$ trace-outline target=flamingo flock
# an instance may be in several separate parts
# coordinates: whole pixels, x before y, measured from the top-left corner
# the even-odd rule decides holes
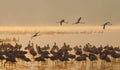
[[[77,21],[74,23],[72,24],[85,24],[85,22],[81,22],[82,17],[79,17]],[[108,25],[113,25],[109,22],[107,22],[102,25],[103,29],[104,31],[106,27]],[[62,19],[59,23],[62,27],[63,23],[69,23],[64,21],[66,20],[64,19]]]
[[[110,63],[114,61],[114,60],[116,61],[120,59],[120,47],[115,47],[107,45],[108,46],[102,46],[102,45],[98,47],[97,45],[97,47],[88,43],[86,45],[82,46],[80,45],[79,47],[78,45],[74,47],[72,47],[68,44],[64,43],[63,46],[58,46],[55,42],[51,47],[48,43],[46,46],[42,47],[38,45],[34,46],[34,43],[29,42],[29,43],[26,48],[25,46],[23,51],[22,48],[24,47],[20,44],[16,43],[16,44],[14,47],[12,44],[8,43],[1,43],[0,46],[0,55],[1,65],[2,63],[5,67],[7,63],[8,65],[8,61],[9,62],[13,64],[19,63],[19,61],[20,60],[22,60],[24,62],[45,62],[49,60],[55,62],[57,64],[56,62],[58,61],[61,62],[68,62],[70,61],[75,62],[73,61],[82,62],[91,61],[91,62],[95,61],[97,62],[99,60],[104,61]],[[29,56],[25,56],[29,54],[28,53],[33,57],[32,60]],[[16,59],[20,59],[18,60]]]

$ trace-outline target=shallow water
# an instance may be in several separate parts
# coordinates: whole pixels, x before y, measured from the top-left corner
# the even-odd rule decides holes
[[[25,46],[26,47],[29,42],[30,41],[34,43],[34,47],[36,43],[42,47],[45,45],[50,44],[50,47],[52,47],[54,42],[56,42],[59,47],[61,47],[65,41],[68,45],[69,43],[71,47],[73,47],[77,45],[81,45],[83,46],[88,42],[93,45],[97,45],[95,46],[98,47],[101,45],[106,46],[104,45],[110,44],[108,45],[113,45],[113,47],[117,47],[120,46],[120,29],[114,30],[104,30],[106,31],[100,30],[85,30],[63,31],[55,30],[57,31],[45,31],[44,33],[44,27],[43,30],[40,30],[41,31],[40,36],[36,37],[32,39],[31,40],[32,35],[38,31],[39,31],[39,29],[37,29],[37,31],[34,30],[30,32],[30,29],[29,31],[21,32],[23,31],[16,32],[12,31],[5,32],[1,30],[0,33],[0,39],[4,39],[8,38],[9,39],[13,39],[15,37],[17,39],[19,39],[18,43],[22,44],[22,48],[23,50]],[[94,62],[92,66],[92,63],[89,61],[85,62],[87,63],[77,62],[72,62],[74,63],[69,62],[65,65],[64,63],[60,62],[59,61],[56,65],[55,63],[50,61],[49,63],[35,63],[37,62],[28,63],[20,62],[15,65],[11,65],[7,64],[5,67],[2,65],[0,65],[0,70],[32,70],[120,70],[120,61],[116,62],[106,63],[104,62],[103,61],[101,65],[101,61],[97,61],[97,64],[95,63]],[[12,44],[14,44],[16,43],[11,41]],[[80,28],[75,28],[78,29]],[[7,28],[6,29],[7,31]]]
[[[31,39],[32,35],[37,32],[32,33],[22,34],[13,34],[9,33],[8,35],[8,33],[0,34],[0,39],[4,39],[8,38],[9,39],[13,39],[15,37],[17,39],[19,39],[19,42],[17,42],[23,45],[23,47],[27,46],[28,42],[30,41],[34,43],[35,44],[37,44],[41,46],[42,47],[45,45],[50,44],[51,47],[55,41],[60,48],[62,46],[65,41],[66,43],[71,45],[71,47],[73,47],[77,45],[81,45],[83,46],[87,43],[89,42],[90,43],[93,45],[95,45],[99,47],[101,45],[105,46],[105,45],[109,44],[110,45],[116,46],[114,47],[120,46],[120,31],[116,32],[108,31],[109,32],[97,33],[99,32],[84,33],[74,33],[66,34],[68,33],[60,34],[56,33],[52,34],[46,34],[42,33],[44,34],[41,33],[41,35]],[[10,42],[13,43],[14,45],[14,42]],[[90,32],[89,30],[88,32]]]
[[[25,70],[120,70],[120,62],[113,62],[109,63],[103,62],[102,63],[99,61],[96,62],[98,63],[94,62],[93,63],[88,61],[86,63],[80,62],[72,62],[74,63],[70,62],[67,62],[66,64],[62,62],[61,62],[54,64],[53,62],[51,63],[52,62],[47,63],[43,62],[39,63],[41,62],[37,63],[38,62],[27,63],[22,64],[24,63],[19,64],[21,63],[19,63],[11,65],[7,64],[5,67],[1,65],[0,68],[0,70],[22,70],[20,69]]]

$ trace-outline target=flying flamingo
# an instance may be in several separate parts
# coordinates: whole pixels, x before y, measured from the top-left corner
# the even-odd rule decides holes
[[[113,25],[109,22],[107,22],[103,24],[103,29],[107,28],[106,27],[106,25]]]
[[[36,37],[40,35],[40,32],[35,33],[32,37],[32,38]]]
[[[79,19],[74,23],[72,24],[78,24],[82,22],[80,22],[82,18],[83,17],[79,17]],[[86,23],[81,23],[84,24]]]
[[[57,23],[61,23],[60,24],[62,27],[63,23],[69,23],[64,21],[66,20],[63,19]]]

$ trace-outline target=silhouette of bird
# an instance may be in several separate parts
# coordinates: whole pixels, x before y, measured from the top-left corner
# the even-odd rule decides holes
[[[35,33],[32,37],[33,38],[40,35],[39,33],[41,32],[39,32]]]
[[[63,23],[69,23],[64,21],[66,20],[63,19],[57,23],[60,23],[61,27]]]
[[[74,59],[77,61],[86,61],[88,56],[89,55],[83,54],[82,54]]]
[[[72,24],[78,24],[82,22],[80,22],[82,17],[78,17],[80,18],[74,23]],[[84,24],[86,23],[81,23]]]
[[[111,59],[107,56],[105,59],[106,62],[111,62]]]
[[[90,60],[91,61],[97,60],[97,56],[96,58],[95,54],[90,53],[88,57]]]
[[[109,22],[107,22],[103,24],[103,29],[105,29],[106,25],[113,25]]]

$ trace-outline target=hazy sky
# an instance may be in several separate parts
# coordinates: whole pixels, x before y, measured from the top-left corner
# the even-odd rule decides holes
[[[61,19],[66,19],[70,24],[67,25],[69,25],[77,20],[80,17],[82,17],[82,20],[80,21],[86,22],[86,25],[95,25],[102,24],[107,21],[109,21],[115,25],[118,25],[120,22],[120,0],[0,0],[0,24],[1,26],[6,25],[8,26],[13,25],[17,26],[20,25],[24,26],[31,25],[29,26],[36,25],[59,25],[55,22],[57,22]]]

